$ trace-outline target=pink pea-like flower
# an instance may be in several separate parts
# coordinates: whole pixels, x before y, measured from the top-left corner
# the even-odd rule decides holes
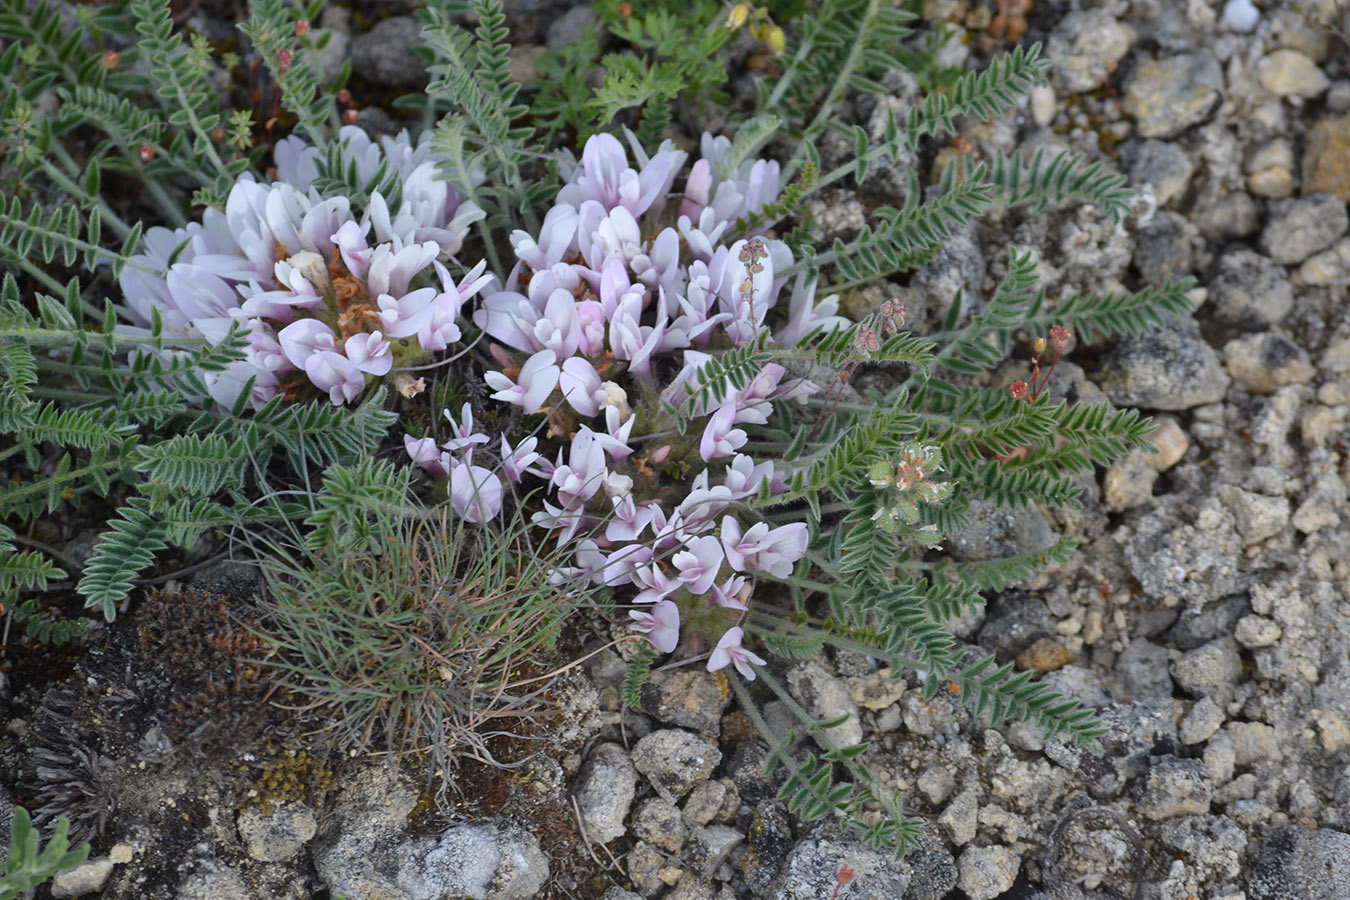
[[[629,614],[636,622],[628,627],[635,631],[645,634],[657,649],[663,653],[670,653],[677,647],[679,639],[679,613],[678,606],[670,600],[663,600],[653,605],[649,610],[632,610]]]
[[[708,672],[715,672],[731,664],[748,680],[754,681],[757,675],[751,665],[764,665],[767,661],[742,646],[744,634],[743,629],[738,626],[727,630],[710,655],[707,665]]]

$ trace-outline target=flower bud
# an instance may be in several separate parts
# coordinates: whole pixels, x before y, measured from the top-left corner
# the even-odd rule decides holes
[[[348,109],[342,113],[342,120],[345,125],[353,125],[357,124],[359,117],[357,110],[353,109]]]
[[[336,94],[336,99],[338,103],[345,106],[351,104],[352,100],[351,92],[345,88],[341,88]]]
[[[295,34],[297,37],[301,37],[309,33],[311,29],[309,21],[304,19],[301,19],[295,23]]]
[[[1033,342],[1032,347],[1033,355],[1038,357],[1045,352],[1047,343],[1045,337],[1037,337]]]
[[[115,68],[120,64],[121,58],[121,54],[114,50],[108,50],[103,54],[102,61],[105,68],[110,70]]]
[[[785,35],[782,28],[777,25],[770,25],[765,31],[764,41],[773,55],[778,55],[783,53],[786,48],[786,42]]]
[[[667,461],[671,455],[672,449],[671,445],[664,445],[651,453],[647,461],[651,465],[659,465]]]
[[[1009,386],[1009,390],[1014,399],[1020,400],[1026,398],[1028,391],[1028,385],[1024,380],[1020,380],[1015,381]]]
[[[1060,325],[1053,325],[1049,332],[1049,344],[1053,351],[1058,355],[1063,353],[1072,337],[1072,333]]]
[[[142,163],[148,163],[155,157],[155,150],[153,146],[146,144],[144,144],[139,147],[138,154]]]
[[[748,19],[752,10],[750,4],[745,2],[741,2],[734,5],[728,15],[726,23],[727,30],[735,30],[743,26]]]

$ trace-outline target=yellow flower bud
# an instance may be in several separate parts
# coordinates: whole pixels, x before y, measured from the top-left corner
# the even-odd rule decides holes
[[[776,25],[772,25],[767,28],[764,40],[770,50],[775,56],[785,52],[786,44],[785,34],[782,28]]]
[[[1039,356],[1045,351],[1047,343],[1045,337],[1037,337],[1033,342],[1032,349],[1034,355]]]
[[[752,10],[750,4],[745,2],[739,2],[734,5],[728,14],[726,25],[727,30],[736,30],[745,24],[749,17]]]

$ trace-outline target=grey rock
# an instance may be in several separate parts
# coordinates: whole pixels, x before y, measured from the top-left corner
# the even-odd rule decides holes
[[[1278,49],[1258,61],[1256,68],[1257,79],[1263,89],[1282,97],[1293,97],[1312,98],[1326,90],[1330,85],[1330,81],[1313,60],[1297,50],[1289,49]]]
[[[1096,8],[1080,12],[1072,12],[1060,21],[1047,42],[1046,55],[1051,63],[1051,83],[1059,93],[1080,93],[1098,89],[1129,50],[1135,39],[1134,32],[1105,9]]]
[[[1136,796],[1136,807],[1141,814],[1155,821],[1186,815],[1199,815],[1208,813],[1213,791],[1206,781],[1207,772],[1201,760],[1163,756],[1151,760],[1147,777],[1139,786]]]
[[[1198,51],[1156,60],[1145,60],[1139,64],[1126,90],[1123,109],[1135,119],[1139,134],[1146,138],[1164,138],[1173,136],[1208,119],[1222,101],[1223,73],[1219,64],[1209,52]]]
[[[1231,694],[1232,688],[1242,671],[1242,662],[1236,642],[1229,638],[1222,638],[1184,654],[1171,665],[1172,677],[1182,689],[1196,696],[1210,696],[1222,705]]]
[[[213,859],[197,859],[188,864],[193,868],[180,882],[175,900],[235,900],[250,896],[243,877],[237,869]]]
[[[600,843],[606,843],[624,834],[626,830],[624,822],[635,796],[637,772],[624,747],[613,743],[604,743],[593,749],[574,786],[573,791],[589,836]]]
[[[661,870],[667,865],[661,852],[644,841],[638,841],[628,855],[626,860],[628,876],[640,893],[647,896],[653,896],[666,886],[660,876]]]
[[[737,746],[727,767],[731,781],[742,802],[753,804],[767,798],[775,798],[779,785],[774,774],[766,773],[764,769],[766,756],[763,751],[750,742],[744,741]]]
[[[691,729],[710,736],[717,736],[722,711],[729,698],[719,690],[714,675],[700,668],[685,667],[654,673],[641,689],[641,703],[643,709],[665,724]]]
[[[1103,479],[1103,501],[1109,510],[1117,512],[1144,505],[1151,499],[1154,486],[1160,474],[1150,463],[1151,457],[1140,450],[1134,449],[1108,467]]]
[[[959,871],[958,887],[972,900],[992,900],[1010,889],[1016,880],[1020,867],[1020,858],[1011,848],[1003,846],[969,847],[961,855],[958,861]]]
[[[1228,783],[1232,778],[1236,763],[1236,750],[1234,742],[1230,734],[1223,730],[1213,735],[1207,743],[1202,755],[1202,760],[1212,783],[1222,785]]]
[[[276,805],[270,815],[264,815],[262,811],[252,807],[240,813],[237,822],[237,830],[250,857],[261,862],[277,862],[294,857],[317,832],[317,820],[312,810],[302,803],[288,801]]]
[[[829,721],[844,716],[848,717],[844,722],[827,730],[828,740],[838,747],[852,747],[862,742],[862,728],[847,683],[841,678],[830,673],[819,663],[814,660],[808,660],[787,671],[788,689],[795,699],[818,720]],[[827,744],[822,743],[822,749],[826,749]]]
[[[1074,746],[1061,735],[1045,743],[1045,756],[1081,779],[1091,795],[1099,799],[1107,799],[1119,795],[1130,780],[1144,773],[1150,756],[1158,752],[1155,748],[1175,744],[1177,737],[1172,701],[1162,702],[1137,702],[1110,705],[1099,712],[1099,718],[1108,731],[1100,740],[1103,752],[1099,755],[1085,748]]]
[[[722,754],[716,745],[689,732],[677,729],[664,729],[645,736],[633,746],[632,761],[637,770],[647,778],[659,795],[672,802],[687,793],[698,783],[708,780],[713,770],[721,762]]]
[[[745,840],[745,836],[735,828],[726,825],[714,824],[695,830],[691,836],[690,847],[686,855],[691,864],[702,873],[704,877],[711,877],[736,847]]]
[[[729,790],[721,780],[709,780],[698,785],[690,792],[682,811],[684,821],[691,828],[697,828],[706,825],[714,819],[722,808]]]
[[[1192,878],[1198,881],[1212,881],[1220,883],[1238,878],[1241,874],[1243,861],[1248,842],[1247,831],[1235,820],[1228,816],[1197,815],[1177,817],[1163,821],[1156,829],[1157,841],[1162,847],[1170,847],[1190,860]]]
[[[1214,498],[1204,502],[1192,523],[1178,522],[1179,514],[1190,516],[1189,504],[1184,512],[1167,504],[1138,520],[1125,550],[1127,568],[1140,584],[1146,596],[1166,599],[1170,597],[1186,601],[1188,608],[1197,610],[1214,601],[1238,593],[1244,582],[1237,562],[1242,544],[1234,526],[1232,514]]]
[[[971,523],[948,543],[953,556],[963,560],[988,560],[1041,551],[1055,542],[1055,534],[1044,514],[1034,507],[1022,507],[1018,509],[1000,509],[990,502],[978,500],[971,503]]]
[[[644,900],[643,895],[629,891],[617,886],[610,886],[602,896],[602,900]]]
[[[1242,646],[1248,649],[1255,649],[1273,646],[1279,641],[1282,634],[1282,630],[1279,624],[1268,618],[1256,615],[1246,615],[1235,624],[1234,639]]]
[[[1267,760],[1280,760],[1285,756],[1279,737],[1279,732],[1272,726],[1258,722],[1229,722],[1225,725],[1225,731],[1232,737],[1234,748],[1235,764],[1240,767]]]
[[[904,861],[911,869],[910,885],[903,896],[903,900],[942,900],[955,889],[959,876],[955,858],[942,841],[929,830],[925,830],[920,836],[918,844],[906,854]]]
[[[897,864],[889,854],[874,850],[856,841],[817,835],[799,841],[785,861],[770,896],[775,900],[818,900],[829,897],[837,885],[837,874],[846,862],[855,873],[848,889],[848,900],[892,900],[904,896],[911,879],[910,867],[903,861]]]
[[[760,895],[768,893],[794,843],[791,826],[783,804],[774,800],[761,800],[755,807],[745,832],[750,851],[741,858],[741,869],[747,884],[755,894]]]
[[[1194,650],[1218,638],[1233,634],[1238,619],[1250,611],[1250,605],[1244,597],[1236,596],[1208,604],[1194,610],[1189,609],[1180,615],[1173,627],[1169,629],[1166,636],[1172,647],[1182,651]]]
[[[1347,499],[1347,483],[1333,472],[1323,472],[1316,477],[1307,495],[1292,516],[1291,521],[1295,528],[1307,535],[1322,529],[1338,524]]]
[[[1151,286],[1159,286],[1168,281],[1177,281],[1190,274],[1192,267],[1192,242],[1198,230],[1183,216],[1176,213],[1164,211],[1157,214],[1147,226],[1141,228],[1136,240],[1133,262],[1144,282]]]
[[[1293,308],[1293,294],[1284,269],[1272,259],[1247,248],[1241,248],[1225,252],[1213,266],[1206,309],[1218,324],[1241,330],[1258,330],[1283,321]]]
[[[683,847],[688,837],[688,830],[682,817],[679,808],[669,801],[658,797],[643,801],[639,806],[633,820],[632,831],[640,839],[652,845],[672,853],[678,853]]]
[[[417,19],[410,16],[395,16],[381,21],[368,31],[353,38],[350,51],[353,73],[374,86],[397,89],[412,89],[425,87],[428,81],[426,62],[412,50],[420,42],[421,26]]]
[[[1263,220],[1263,212],[1254,198],[1244,190],[1236,190],[1225,193],[1221,193],[1211,202],[1192,210],[1192,220],[1206,237],[1215,241],[1245,239],[1259,230]]]
[[[1163,410],[1183,410],[1218,401],[1224,397],[1230,382],[1214,350],[1193,329],[1178,324],[1147,336],[1123,339],[1106,354],[1099,382],[1113,404]]]
[[[1315,370],[1305,350],[1283,335],[1268,332],[1241,337],[1230,342],[1223,347],[1224,366],[1231,377],[1254,393],[1273,394],[1281,387],[1292,384],[1307,384],[1312,380]]]
[[[114,865],[106,856],[93,859],[89,859],[71,868],[58,872],[52,879],[50,887],[52,897],[58,900],[84,895],[101,893],[113,871]]]
[[[1090,707],[1101,708],[1109,704],[1111,700],[1100,673],[1096,670],[1074,665],[1068,665],[1058,670],[1046,674],[1040,680],[1053,690]]]
[[[1297,271],[1297,278],[1302,284],[1321,285],[1343,285],[1350,284],[1350,239],[1343,238],[1328,250],[1316,253],[1304,260]]]
[[[354,896],[379,896],[402,897],[403,893],[390,879],[387,873],[398,871],[406,858],[399,853],[407,842],[408,818],[417,805],[419,794],[385,766],[379,765],[360,770],[344,779],[339,794],[331,803],[320,833],[313,843],[311,854],[318,875],[330,892]]]
[[[584,30],[588,28],[596,28],[599,23],[599,16],[591,6],[583,4],[571,7],[551,24],[547,32],[545,43],[549,50],[556,50],[573,43],[580,39]]]
[[[1233,485],[1222,485],[1216,495],[1232,513],[1237,530],[1242,537],[1244,546],[1249,546],[1280,533],[1290,521],[1290,504],[1286,497],[1271,497],[1246,491]]]
[[[920,775],[917,783],[920,791],[935,805],[941,805],[951,793],[955,786],[955,779],[945,766],[938,764],[933,764],[924,770]]]
[[[663,900],[714,900],[715,895],[711,884],[702,878],[690,875],[684,875],[668,894],[664,896]]]
[[[1261,237],[1263,248],[1277,262],[1287,265],[1300,263],[1312,255],[1333,245],[1350,225],[1346,204],[1333,194],[1320,193],[1294,200],[1283,201],[1270,217]]]
[[[979,806],[977,793],[973,787],[968,787],[953,798],[938,818],[938,823],[946,829],[953,844],[959,847],[969,843],[974,839],[977,831]]]
[[[411,900],[438,900],[446,896],[465,896],[480,900],[530,900],[542,889],[549,877],[549,863],[534,835],[512,822],[501,820],[487,824],[462,825],[447,829],[439,837],[409,843],[403,847],[404,854],[395,881]]]
[[[1182,744],[1192,745],[1204,742],[1214,735],[1223,724],[1225,716],[1224,710],[1211,698],[1207,696],[1197,701],[1179,724],[1178,735]]]
[[[1114,672],[1120,687],[1115,693],[1121,700],[1137,700],[1144,699],[1163,701],[1171,696],[1172,686],[1167,670],[1168,656],[1166,648],[1153,643],[1142,637],[1136,637],[1119,656],[1114,667]]]
[[[1121,163],[1133,183],[1151,185],[1159,206],[1164,206],[1173,200],[1184,196],[1196,168],[1190,156],[1177,144],[1154,139],[1129,141],[1121,146]]]
[[[1272,833],[1263,846],[1247,883],[1249,900],[1341,900],[1350,895],[1350,834],[1326,828],[1312,829],[1300,826],[1287,826]]]

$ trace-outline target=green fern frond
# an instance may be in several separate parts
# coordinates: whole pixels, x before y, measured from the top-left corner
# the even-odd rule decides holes
[[[652,664],[655,660],[657,655],[655,648],[644,642],[629,657],[622,686],[622,695],[625,706],[631,709],[641,709],[641,688],[646,681]]]
[[[115,410],[93,410],[61,409],[54,405],[44,403],[37,408],[37,414],[32,424],[19,431],[15,440],[21,444],[33,444],[51,442],[86,450],[109,447],[136,430],[136,425],[120,420]]]
[[[183,493],[198,496],[209,496],[227,485],[238,486],[243,478],[244,447],[220,434],[202,435],[183,434],[152,444],[142,445],[133,468],[144,475],[150,485],[168,494]]]
[[[726,397],[745,388],[763,369],[773,356],[761,349],[758,341],[717,354],[698,370],[697,383],[691,386],[696,408],[711,409],[721,404]]]
[[[967,116],[989,120],[1012,108],[1031,87],[1044,81],[1050,62],[1041,57],[1041,45],[1035,43],[1029,48],[1016,47],[1012,52],[995,58],[986,70],[966,74],[957,80],[949,92],[931,92],[920,107],[911,108],[906,125],[902,130],[905,142],[913,148],[923,136],[955,132],[957,118]]]
[[[844,536],[840,548],[839,574],[850,586],[865,589],[889,582],[896,566],[899,549],[897,536],[880,528],[872,518],[877,509],[877,491],[867,484],[854,497],[852,506],[841,524]]]
[[[37,382],[37,370],[36,361],[31,350],[18,341],[0,339],[0,433],[17,431],[31,426],[35,420],[36,407],[28,394]]]
[[[82,633],[87,624],[87,620],[83,619],[68,620],[55,617],[50,611],[38,609],[35,599],[29,598],[12,607],[14,621],[32,641],[50,646],[60,646],[70,643]]]
[[[965,374],[977,374],[994,368],[1006,358],[1010,336],[1013,329],[1023,324],[1029,314],[1040,305],[1042,296],[1037,290],[1036,268],[1030,253],[1011,251],[1008,271],[985,307],[977,313],[967,325],[957,331],[957,324],[962,311],[961,296],[954,299],[942,332],[935,337],[941,349],[937,358],[937,365]]]
[[[1054,506],[1075,509],[1081,509],[1082,485],[1071,477],[1042,470],[1030,470],[1006,465],[996,460],[990,460],[981,467],[978,477],[977,494],[1000,508],[1016,508],[1028,505],[1035,499]]]
[[[18,552],[14,543],[16,536],[14,530],[0,523],[0,597],[8,596],[19,590],[45,590],[49,581],[65,577],[66,573],[55,566],[36,551]]]
[[[241,521],[241,513],[206,497],[184,496],[169,504],[155,504],[156,514],[166,526],[165,540],[171,545],[181,547],[191,547],[204,532],[213,529],[227,529]],[[255,511],[250,510],[255,518],[260,518]]]
[[[86,607],[100,610],[109,623],[116,618],[117,605],[127,597],[137,574],[153,562],[154,554],[167,547],[168,527],[164,521],[148,511],[149,503],[143,498],[131,498],[99,539],[77,586],[77,591],[86,598]]]
[[[1088,164],[1086,158],[1064,151],[1046,163],[1045,149],[1037,151],[1029,164],[1020,151],[1007,155],[997,150],[991,165],[991,181],[1003,195],[1001,199],[1009,206],[1030,201],[1038,213],[1051,203],[1059,204],[1071,199],[1079,199],[1091,202],[1117,222],[1130,211],[1129,202],[1134,193],[1125,186],[1126,180],[1123,175],[1104,173],[1102,162]]]
[[[1054,544],[1042,550],[993,560],[945,561],[934,566],[932,572],[935,585],[945,583],[962,586],[955,593],[968,598],[967,590],[1002,592],[1010,583],[1027,578],[1038,572],[1067,562],[1077,550],[1077,541],[1061,536]]]
[[[1119,335],[1140,336],[1166,326],[1168,316],[1187,316],[1194,312],[1194,304],[1186,295],[1194,283],[1189,279],[1179,282],[1169,282],[1157,287],[1150,286],[1133,293],[1118,293],[1100,294],[1093,292],[1061,298],[1053,311],[1046,313],[1037,308],[1028,314],[1026,327],[1043,330],[1055,324],[1061,324],[1077,335],[1083,343]]]
[[[388,461],[365,458],[352,465],[333,465],[324,473],[323,484],[315,500],[317,510],[305,520],[312,529],[305,541],[307,549],[317,554],[352,551],[379,555],[385,549],[380,545],[389,531],[389,521],[412,512],[408,500],[411,468],[397,467]]]
[[[283,405],[279,396],[258,410],[252,419],[240,425],[239,434],[250,456],[261,457],[274,446],[281,446],[288,455],[293,471],[302,472],[346,459],[372,456],[397,420],[397,414],[382,408],[386,391],[382,389],[354,410],[321,401],[305,404]]]
[[[825,643],[824,635],[817,631],[803,634],[780,632],[768,632],[761,635],[765,648],[773,655],[790,659],[809,659],[821,651]]]
[[[1055,692],[1047,685],[1031,681],[1033,673],[1029,670],[1015,675],[1012,662],[998,668],[993,656],[988,656],[965,669],[947,676],[959,688],[961,702],[973,705],[976,715],[988,715],[992,724],[1010,718],[1033,723],[1047,735],[1066,734],[1079,746],[1097,747],[1097,739],[1108,731],[1096,721],[1092,710]],[[930,679],[924,688],[927,695],[935,694],[939,686],[936,679]]]

